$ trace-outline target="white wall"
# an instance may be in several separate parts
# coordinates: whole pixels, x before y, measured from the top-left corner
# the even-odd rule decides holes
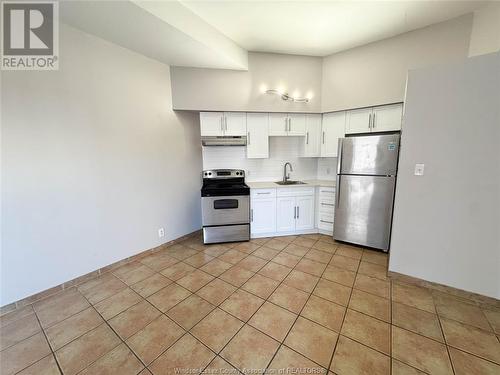
[[[60,35],[60,71],[49,72],[2,71],[1,91],[2,95],[2,213],[1,306],[46,289],[200,228],[200,171],[202,166],[198,115],[172,112],[169,67],[122,48],[61,24]],[[165,227],[166,237],[159,240],[157,230]]]
[[[320,112],[321,108],[322,59],[318,57],[312,57],[263,53],[249,53],[248,58],[249,66],[248,71],[240,71],[178,67],[172,67],[171,74],[174,109],[185,110],[206,110],[284,112]],[[314,96],[309,103],[301,103],[285,102],[277,96],[265,94],[260,90],[264,87],[271,88],[277,88],[281,87],[289,93],[304,96],[310,93]]]
[[[500,140],[500,53],[473,58],[463,63],[412,71],[409,74],[395,204],[389,270],[500,299],[500,155],[498,147]],[[425,176],[413,175],[415,163],[425,163]]]
[[[356,108],[403,101],[407,70],[441,64],[446,62],[462,60],[468,56],[468,49],[472,20],[472,14],[461,17],[393,37],[332,55],[323,59],[322,111],[326,112],[331,111]]]
[[[485,6],[480,8],[474,12],[472,29],[469,50],[469,56],[475,56],[483,54],[495,52],[500,50],[500,2],[494,1]]]

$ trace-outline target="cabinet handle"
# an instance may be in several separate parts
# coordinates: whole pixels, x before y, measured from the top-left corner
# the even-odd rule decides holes
[[[322,220],[319,221],[321,222],[331,224],[335,224],[333,222]]]
[[[297,207],[294,207],[294,219],[298,218],[297,217]]]
[[[287,132],[288,126],[288,119],[289,118],[285,117],[285,132]]]
[[[288,121],[288,130],[290,133],[291,129],[291,119],[289,116]]]
[[[306,143],[308,146],[309,142],[309,132],[307,132],[306,135]]]
[[[250,139],[250,131],[249,133],[248,131],[247,136],[248,134],[247,145],[250,145],[251,142],[250,141],[251,137]]]
[[[372,113],[370,113],[369,116],[369,129],[371,129],[372,125]]]
[[[300,210],[299,212],[299,206],[297,206],[297,219],[298,219],[300,215],[299,214]]]
[[[266,195],[271,193],[269,192],[259,192],[256,194],[261,195]]]
[[[250,222],[253,222],[253,209],[251,209],[250,212]]]
[[[221,117],[220,120],[220,126],[221,132],[225,131],[223,129],[223,117]]]
[[[227,130],[227,118],[228,117],[224,116],[224,128],[226,132]]]
[[[376,114],[374,113],[373,112],[372,121],[372,128],[373,130],[376,126],[375,122],[375,118]]]
[[[323,130],[322,135],[322,144],[325,144],[325,133]]]
[[[325,203],[321,203],[321,205],[332,206],[334,206],[334,204]]]

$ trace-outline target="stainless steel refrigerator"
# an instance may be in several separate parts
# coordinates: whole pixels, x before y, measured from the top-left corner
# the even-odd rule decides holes
[[[336,197],[333,238],[337,240],[379,249],[386,251],[389,249],[393,207],[400,138],[400,134],[388,134],[384,135],[356,136],[339,139],[338,151]]]

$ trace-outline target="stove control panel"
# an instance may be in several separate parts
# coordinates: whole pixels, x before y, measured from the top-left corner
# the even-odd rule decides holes
[[[244,174],[244,170],[230,169],[217,169],[213,170],[207,170],[203,171],[202,176],[205,179],[214,179],[235,178],[244,178],[245,172]]]

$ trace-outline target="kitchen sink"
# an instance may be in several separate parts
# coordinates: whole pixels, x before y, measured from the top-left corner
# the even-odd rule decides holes
[[[276,184],[283,185],[300,185],[305,184],[307,183],[300,181],[296,181],[289,180],[285,181],[281,181],[275,182]]]

